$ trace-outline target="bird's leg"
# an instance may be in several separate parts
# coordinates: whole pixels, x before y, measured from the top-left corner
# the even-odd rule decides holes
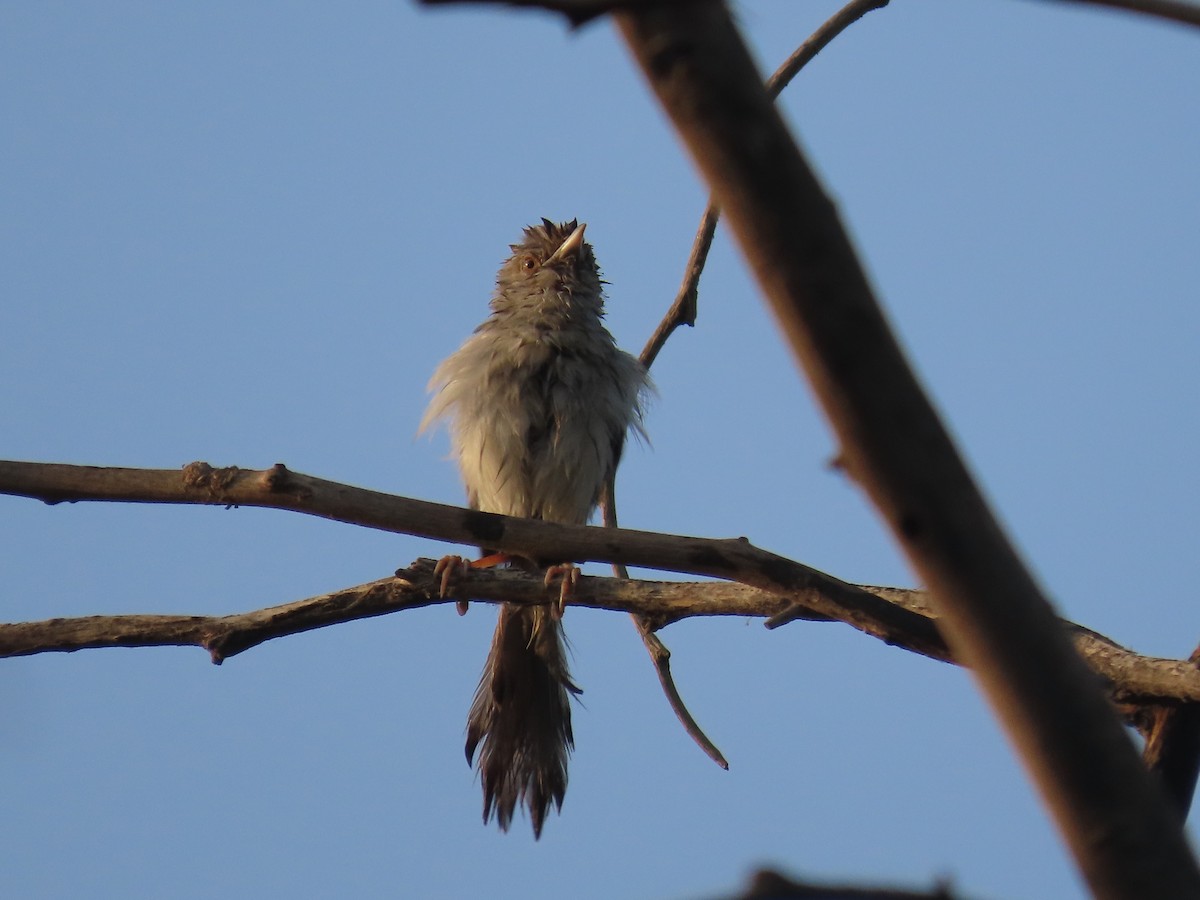
[[[567,600],[573,595],[581,574],[580,568],[569,562],[548,567],[545,574],[544,583],[548,588],[556,577],[561,579],[558,599],[556,603],[552,603],[550,609],[553,616],[558,619],[562,618]]]
[[[471,562],[464,557],[452,554],[443,557],[435,564],[434,577],[441,576],[438,595],[445,598],[453,589],[456,584],[471,568],[491,568],[511,561],[512,557],[504,553],[493,553]],[[460,616],[467,612],[469,600],[460,598],[456,603],[456,610]]]

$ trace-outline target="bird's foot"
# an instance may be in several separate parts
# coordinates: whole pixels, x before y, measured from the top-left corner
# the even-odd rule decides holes
[[[448,596],[457,584],[471,569],[490,568],[507,563],[512,559],[508,554],[494,553],[473,561],[457,555],[448,555],[441,558],[436,564],[434,570],[434,577],[440,576],[439,595],[444,598]],[[467,612],[469,603],[468,599],[458,599],[456,603],[456,610],[460,616]]]
[[[572,563],[565,563],[548,567],[545,574],[544,583],[548,588],[556,578],[561,579],[558,600],[550,606],[551,615],[558,619],[562,618],[567,601],[574,593],[581,574],[580,569]]]
[[[451,593],[457,584],[469,570],[470,562],[464,557],[452,554],[442,557],[436,564],[434,570],[435,579],[440,575],[439,590],[439,596],[445,598]],[[464,615],[467,611],[469,603],[468,599],[458,599],[456,603],[456,609],[459,615]]]

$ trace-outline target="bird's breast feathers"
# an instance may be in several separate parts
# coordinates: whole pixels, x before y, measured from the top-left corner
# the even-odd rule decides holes
[[[587,521],[610,471],[615,467],[626,432],[632,426],[640,429],[639,397],[646,380],[638,362],[616,348],[606,331],[602,337],[521,329],[483,327],[438,369],[430,386],[437,391],[423,424],[446,415],[452,420],[451,432],[463,479],[478,508],[506,514],[581,524]]]

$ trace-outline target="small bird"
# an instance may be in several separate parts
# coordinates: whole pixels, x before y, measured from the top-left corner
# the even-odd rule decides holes
[[[643,437],[642,417],[645,398],[652,389],[645,369],[635,357],[619,349],[602,323],[604,303],[603,281],[583,224],[543,222],[527,228],[498,273],[489,317],[437,368],[428,386],[433,395],[419,430],[448,418],[453,448],[472,509],[568,524],[585,524],[597,506],[608,479],[617,466],[629,430]],[[494,813],[501,829],[507,831],[518,804],[527,808],[537,838],[552,801],[560,810],[566,789],[568,757],[573,747],[570,697],[580,692],[568,670],[560,606],[503,605],[486,664],[468,716],[466,754],[470,764],[479,748],[478,766],[484,794],[483,822]],[[547,580],[561,573],[564,598],[579,571],[563,560],[525,560],[502,556],[505,561],[548,569]],[[485,565],[493,551],[482,547]]]

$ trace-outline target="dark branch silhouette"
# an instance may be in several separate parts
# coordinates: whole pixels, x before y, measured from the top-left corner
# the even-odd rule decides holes
[[[1189,0],[1064,0],[1078,5],[1096,5],[1145,15],[1185,25],[1200,26],[1200,5]],[[1055,2],[1065,2],[1062,0],[1055,0]]]
[[[418,0],[423,4],[431,6],[472,3],[544,9],[564,15],[572,25],[578,26],[608,13],[644,9],[654,6],[684,6],[697,4],[701,0]],[[1077,5],[1101,6],[1152,17],[1185,25],[1200,26],[1200,5],[1189,0],[1053,0],[1059,3],[1067,2]]]
[[[1200,896],[1200,873],[1175,813],[1143,765],[1109,703],[1059,627],[1051,607],[1003,533],[894,338],[835,210],[779,115],[724,4],[713,0],[682,7],[674,4],[627,8],[613,14],[629,49],[715,195],[730,228],[839,439],[844,470],[866,490],[928,588],[939,613],[938,625],[957,657],[967,664],[1025,762],[1087,881],[1098,896],[1126,897],[1162,894]]]
[[[648,371],[666,342],[680,325],[693,326],[697,315],[699,282],[711,247],[719,217],[719,211],[714,198],[710,198],[699,225],[685,270],[683,282],[672,304],[640,354],[640,361]],[[768,79],[766,85],[771,96],[776,97],[800,71],[811,60],[838,35],[868,12],[886,6],[889,0],[853,0],[817,29]],[[670,670],[670,651],[654,631],[651,621],[635,615],[634,622],[649,654],[668,702],[687,733],[707,755],[723,768],[728,769],[728,763],[719,749],[701,728],[685,705]],[[618,521],[614,478],[609,478],[602,505],[604,525],[617,528]],[[629,579],[629,572],[623,564],[613,563],[613,572],[619,578]]]
[[[1149,769],[1160,777],[1168,795],[1182,819],[1186,819],[1191,806],[1200,769],[1200,704],[1183,704],[1152,704],[1147,718],[1141,729],[1146,739],[1143,757]],[[1200,670],[1200,647],[1189,657],[1189,662]]]

